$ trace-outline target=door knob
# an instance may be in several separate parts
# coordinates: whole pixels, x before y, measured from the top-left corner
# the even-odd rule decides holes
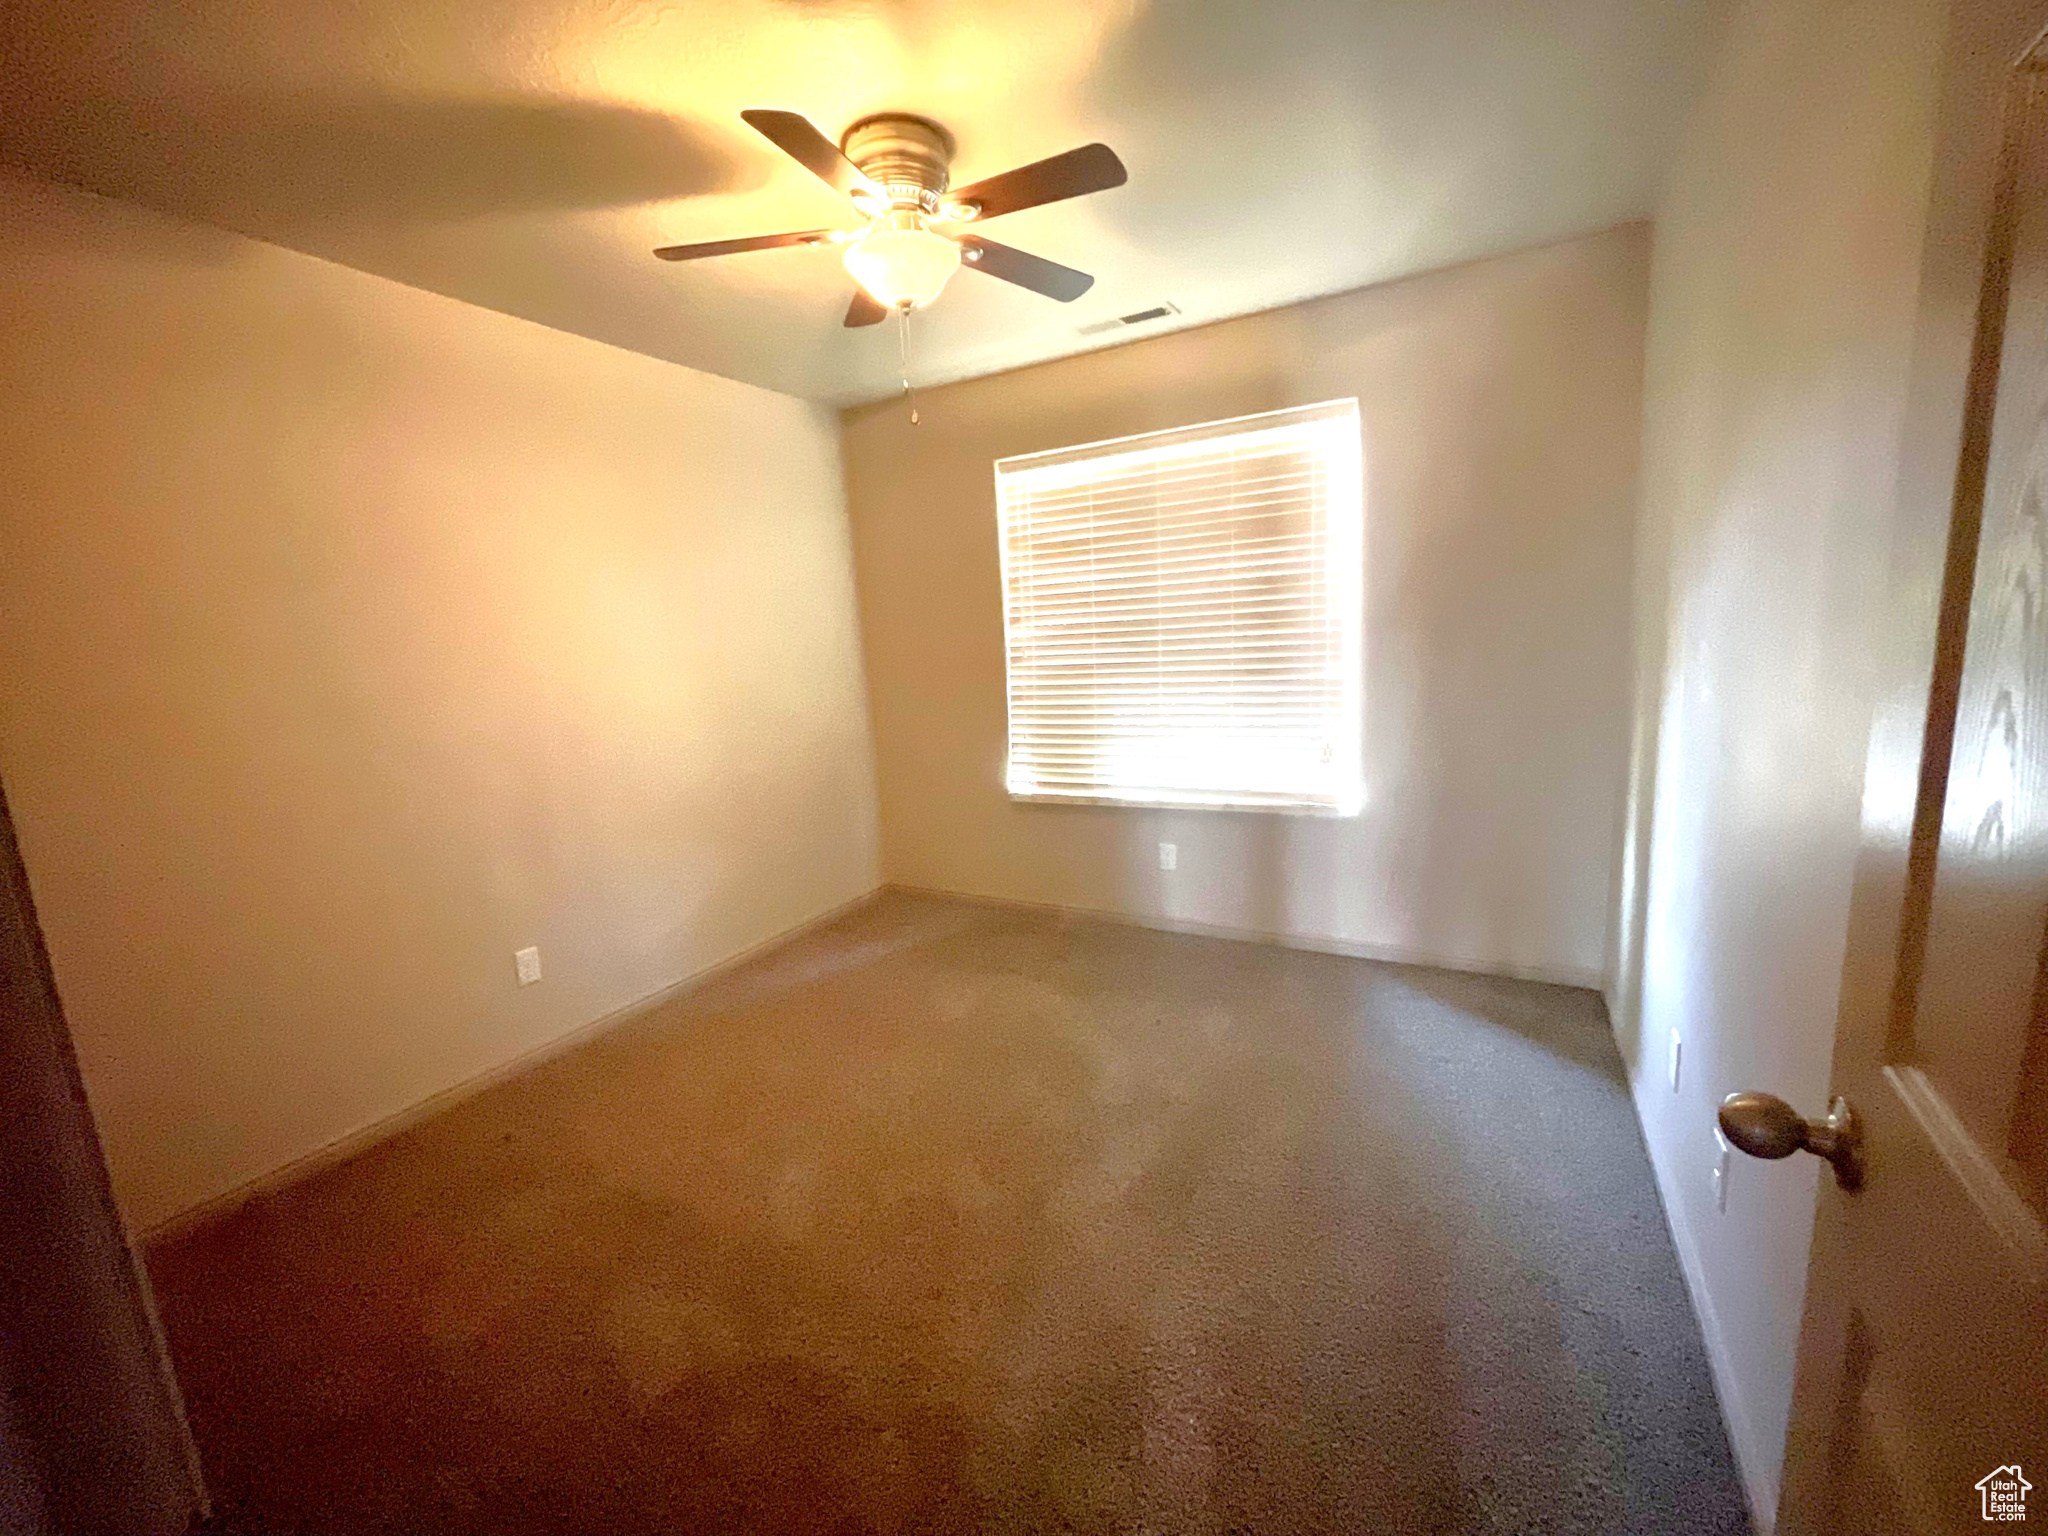
[[[1863,1172],[1861,1156],[1862,1129],[1859,1118],[1846,1100],[1838,1096],[1832,1100],[1825,1120],[1807,1121],[1782,1099],[1762,1092],[1737,1092],[1722,1100],[1717,1117],[1722,1134],[1737,1149],[1754,1157],[1776,1161],[1803,1150],[1824,1158],[1832,1165],[1839,1188],[1853,1192],[1861,1187]]]

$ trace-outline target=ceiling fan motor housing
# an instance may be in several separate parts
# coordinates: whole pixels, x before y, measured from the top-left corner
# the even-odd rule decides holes
[[[956,148],[952,137],[941,125],[919,116],[889,113],[869,116],[849,126],[841,141],[842,152],[858,169],[883,188],[893,207],[910,208],[932,216],[949,184],[949,164]]]

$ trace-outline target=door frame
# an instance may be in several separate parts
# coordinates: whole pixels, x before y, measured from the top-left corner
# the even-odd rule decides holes
[[[52,1529],[82,1536],[178,1536],[209,1511],[199,1460],[147,1279],[119,1214],[6,802],[0,786],[0,1170],[7,1196],[0,1204],[0,1238],[12,1258],[0,1278],[0,1328],[7,1330],[9,1383]]]

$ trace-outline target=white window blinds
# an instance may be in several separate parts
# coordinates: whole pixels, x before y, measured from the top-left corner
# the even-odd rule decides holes
[[[1148,804],[1297,809],[1354,815],[1363,799],[1360,768],[1363,547],[1360,435],[1356,401],[1348,400],[1000,461],[995,465],[1005,604],[1009,721],[1008,789],[1018,797]]]

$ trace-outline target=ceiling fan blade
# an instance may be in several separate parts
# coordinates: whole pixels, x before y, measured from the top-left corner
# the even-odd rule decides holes
[[[1094,143],[984,179],[965,187],[949,190],[946,202],[977,205],[979,219],[988,219],[1027,208],[1121,186],[1128,180],[1127,171],[1115,153],[1102,143]]]
[[[977,235],[961,238],[964,264],[993,276],[1063,302],[1072,302],[1094,285],[1093,276]]]
[[[852,328],[874,325],[885,319],[889,311],[862,288],[855,292],[843,323],[845,327]]]
[[[836,231],[826,230],[813,230],[656,248],[653,254],[660,259],[671,261],[684,261],[764,249],[824,243]]]
[[[742,119],[817,176],[849,198],[864,198],[886,203],[886,194],[851,162],[809,120],[797,113],[768,109],[751,109],[741,112]]]

